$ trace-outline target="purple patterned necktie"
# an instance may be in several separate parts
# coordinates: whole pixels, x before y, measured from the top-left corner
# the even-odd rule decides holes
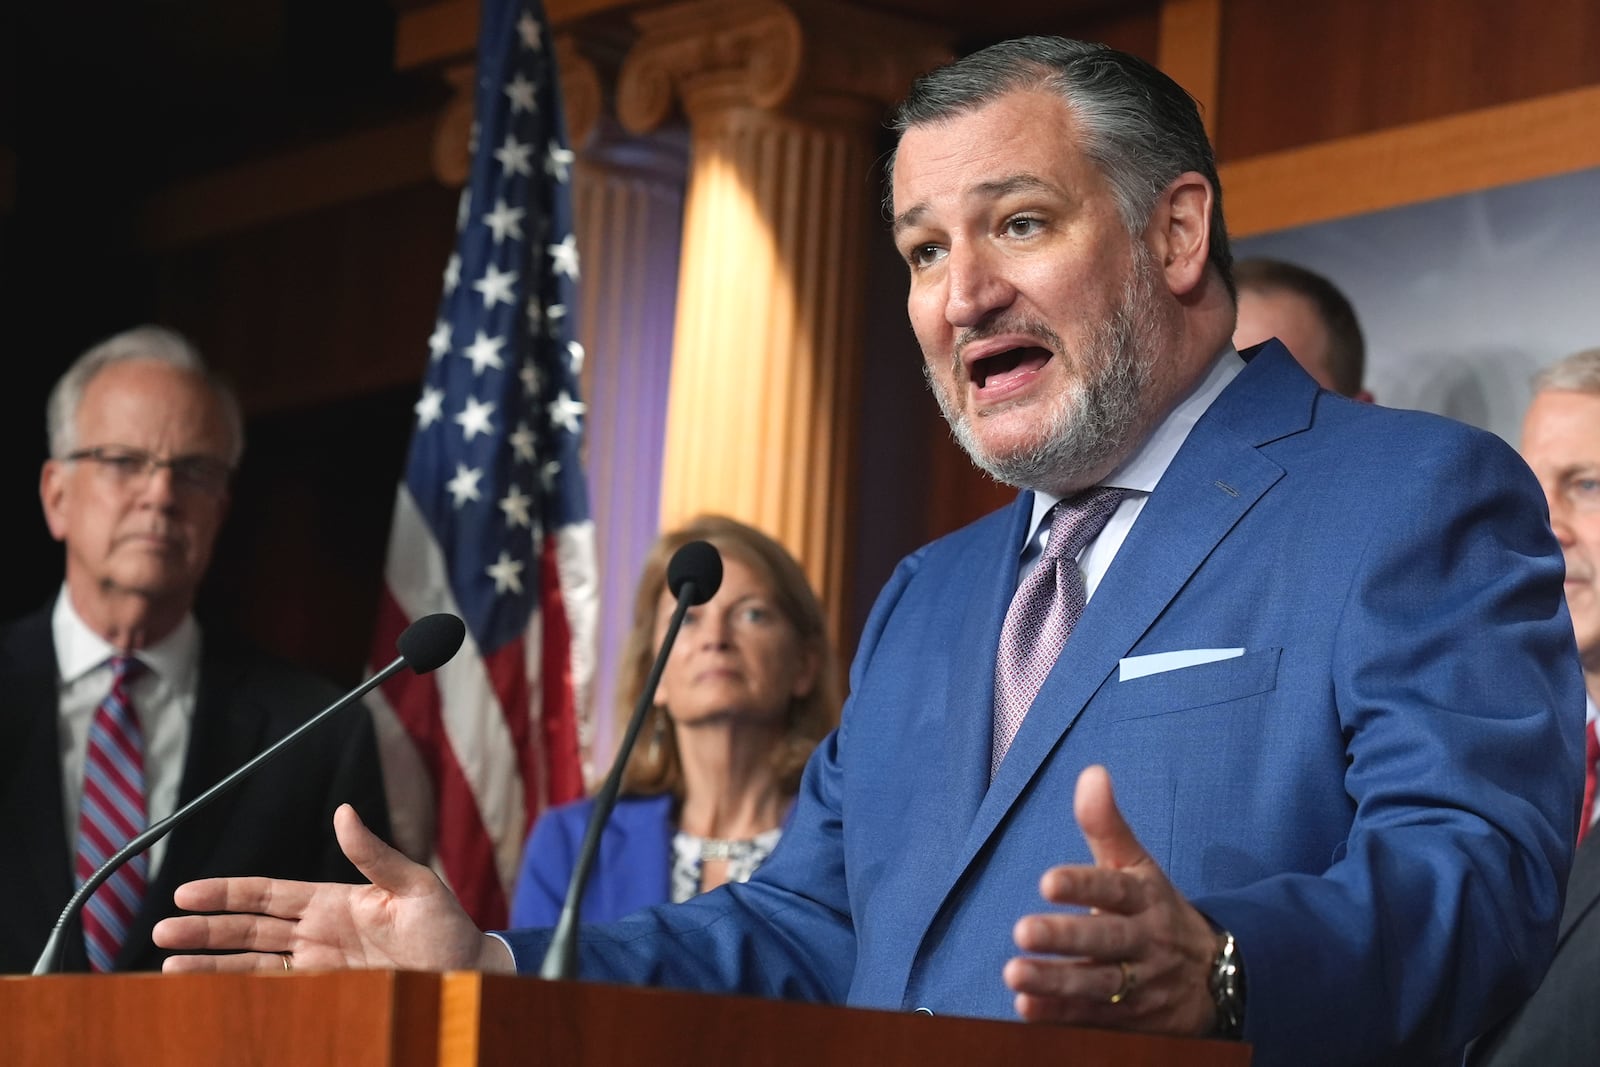
[[[1046,545],[1032,572],[1021,582],[1010,605],[1001,632],[995,676],[991,780],[996,773],[1023,720],[1082,613],[1086,602],[1086,587],[1076,559],[1086,544],[1099,534],[1127,491],[1112,487],[1096,487],[1058,503],[1053,509]]]
[[[99,706],[92,721],[86,751],[75,869],[80,887],[111,856],[147,827],[142,738],[128,688],[145,667],[137,659],[119,655],[110,660],[113,678],[111,690]],[[147,856],[141,852],[118,869],[91,897],[83,914],[84,938],[92,971],[109,972],[145,893],[148,864]]]

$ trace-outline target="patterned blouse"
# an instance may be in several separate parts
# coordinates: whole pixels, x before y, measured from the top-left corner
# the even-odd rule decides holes
[[[700,894],[703,864],[707,861],[727,860],[727,882],[745,882],[774,849],[782,834],[782,827],[776,827],[748,839],[737,840],[699,837],[679,830],[673,837],[674,862],[671,877],[671,901],[680,903]]]

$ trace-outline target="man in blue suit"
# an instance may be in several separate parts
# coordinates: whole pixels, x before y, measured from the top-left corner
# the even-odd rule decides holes
[[[994,46],[922,79],[900,111],[892,184],[894,239],[910,270],[909,310],[936,397],[975,462],[1023,490],[1014,505],[907,557],[880,596],[857,652],[843,724],[811,760],[785,841],[751,882],[583,932],[583,976],[888,1008],[1245,1038],[1259,1063],[1457,1062],[1468,1038],[1532,989],[1550,960],[1578,808],[1583,691],[1562,589],[1562,561],[1529,471],[1499,439],[1443,419],[1356,403],[1319,389],[1277,342],[1236,353],[1230,261],[1213,158],[1192,100],[1149,64],[1097,45],[1035,37]],[[376,884],[356,890],[244,880],[190,884],[177,897],[184,908],[263,913],[170,919],[155,935],[167,947],[246,949],[237,956],[178,957],[168,969],[235,969],[366,965],[537,970],[549,935],[541,930],[480,936],[429,873],[379,845],[347,811],[335,821],[349,856]],[[1007,612],[1045,565],[1077,591],[1081,615],[1063,649],[1023,656]],[[1060,565],[1039,545],[1057,503],[1105,486],[1104,527]],[[1007,746],[994,714],[1016,668],[1043,683]]]

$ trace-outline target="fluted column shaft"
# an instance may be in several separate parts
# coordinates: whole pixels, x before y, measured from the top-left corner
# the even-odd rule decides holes
[[[618,103],[621,120],[637,132],[655,127],[677,101],[690,120],[691,146],[661,494],[661,525],[669,528],[702,511],[724,512],[764,529],[794,551],[819,593],[839,638],[847,604],[854,448],[863,339],[865,241],[877,236],[873,218],[878,193],[871,161],[885,108],[903,92],[915,72],[945,58],[943,44],[903,22],[835,4],[744,0],[698,0],[639,16],[642,37],[624,61]]]

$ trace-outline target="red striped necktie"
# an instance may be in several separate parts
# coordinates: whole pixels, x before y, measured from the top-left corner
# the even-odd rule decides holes
[[[99,706],[91,723],[85,759],[75,870],[80,887],[109,858],[147,827],[142,732],[129,694],[132,681],[144,670],[144,665],[132,657],[119,655],[111,658],[112,688]],[[144,897],[149,859],[141,852],[112,874],[90,899],[83,914],[85,943],[92,971],[109,972]]]

